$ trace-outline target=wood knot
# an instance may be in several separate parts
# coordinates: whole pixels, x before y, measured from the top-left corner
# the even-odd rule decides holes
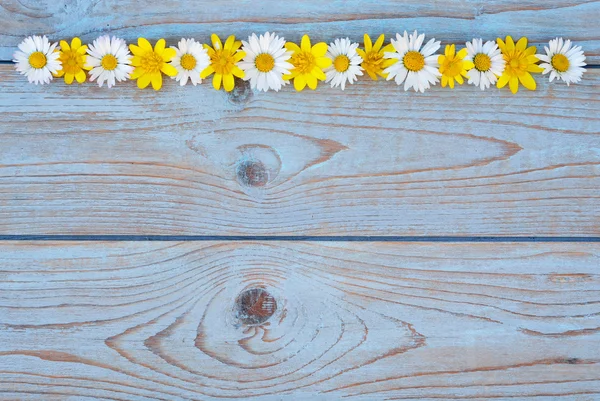
[[[250,81],[245,81],[241,79],[236,79],[234,89],[228,93],[229,101],[235,104],[245,104],[249,102],[253,95],[253,92],[250,85]]]
[[[238,164],[236,173],[238,182],[244,186],[253,187],[264,187],[269,181],[270,174],[268,170],[262,162],[253,160],[246,160]]]
[[[236,309],[236,316],[242,324],[249,325],[259,325],[267,321],[275,312],[277,308],[276,302],[273,296],[263,289],[259,288],[254,288],[243,291],[236,300],[235,311]]]

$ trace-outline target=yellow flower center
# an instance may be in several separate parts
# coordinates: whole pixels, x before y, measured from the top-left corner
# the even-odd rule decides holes
[[[194,69],[195,68],[197,64],[197,60],[196,59],[193,55],[187,53],[183,55],[182,56],[180,60],[180,64],[182,68],[189,71]]]
[[[416,51],[408,51],[403,58],[403,63],[406,69],[410,71],[416,72],[422,70],[425,65],[425,58],[420,52]]]
[[[448,76],[452,76],[452,77],[460,75],[461,72],[463,67],[463,63],[461,59],[459,59],[455,58],[448,61],[445,71],[444,70],[444,75]]]
[[[37,51],[30,54],[29,59],[29,63],[32,67],[36,69],[40,69],[46,66],[47,62],[47,58],[46,57],[42,52]]]
[[[518,76],[522,75],[527,72],[528,64],[527,60],[527,56],[525,53],[518,50],[515,50],[503,55],[503,59],[504,58],[506,62],[506,66],[505,73],[510,76]]]
[[[147,52],[141,59],[140,65],[142,69],[146,71],[146,73],[159,73],[164,63],[164,60],[161,55],[153,51],[151,52]]]
[[[115,70],[117,66],[118,62],[117,58],[113,55],[111,54],[107,54],[101,58],[101,65],[104,70],[109,71]]]
[[[291,62],[298,71],[303,74],[310,73],[316,65],[315,58],[310,52],[299,52],[301,53],[296,53],[291,57]]]
[[[481,72],[487,72],[491,67],[491,59],[487,54],[481,53],[477,53],[479,54],[476,54],[473,60],[476,69]]]
[[[60,57],[59,57],[62,63],[62,67],[63,71],[67,74],[71,74],[75,75],[83,68],[84,64],[84,56],[78,52],[73,50],[69,50],[67,51],[62,51]]]
[[[270,71],[274,68],[275,64],[275,60],[274,59],[270,54],[266,53],[260,53],[255,59],[255,65],[257,69],[261,72],[265,73]]]
[[[568,59],[565,55],[561,54],[557,54],[552,57],[551,62],[551,63],[554,68],[555,69],[560,72],[565,72],[569,69],[570,63]]]
[[[234,53],[228,50],[222,49],[216,50],[216,48],[214,53],[211,57],[211,64],[216,74],[226,75],[231,74],[236,62],[235,63]]]
[[[345,55],[340,55],[335,58],[335,59],[333,63],[335,70],[339,72],[345,72],[349,69],[350,63],[350,62],[349,58]]]

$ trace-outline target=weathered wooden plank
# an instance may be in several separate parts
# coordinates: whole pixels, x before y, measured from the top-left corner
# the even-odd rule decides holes
[[[465,244],[389,243],[225,242],[44,243],[2,242],[0,276],[0,399],[95,397],[124,400],[137,399],[176,400],[257,397],[262,400],[293,399],[334,400],[349,396],[358,399],[560,399],[590,400],[600,398],[600,273],[600,243]],[[252,297],[239,296],[250,289],[258,289]]]
[[[207,41],[212,31],[224,35],[235,33],[244,37],[252,32],[277,31],[292,40],[297,40],[307,32],[323,40],[331,40],[336,37],[347,36],[359,41],[365,32],[392,34],[401,30],[422,30],[447,42],[464,42],[476,36],[491,39],[508,34],[529,36],[533,42],[545,42],[557,36],[569,37],[583,46],[592,64],[600,61],[600,32],[595,28],[600,9],[600,2],[564,0],[545,1],[537,0],[524,2],[515,0],[435,2],[386,0],[372,1],[349,0],[341,2],[325,2],[317,0],[290,2],[267,0],[257,2],[233,0],[218,1],[200,0],[191,2],[184,0],[166,0],[149,4],[135,0],[116,0],[104,1],[88,0],[74,1],[4,0],[0,5],[0,59],[8,60],[22,37],[36,33],[49,35],[55,39],[80,35],[88,42],[100,34],[108,32],[117,34],[129,40],[142,36],[157,38],[164,37],[174,42],[184,35]]]
[[[8,66],[0,66],[0,120],[2,144],[0,151],[0,234],[99,234],[280,235],[534,235],[583,236],[600,234],[600,119],[597,112],[600,104],[600,70],[590,70],[579,85],[548,84],[541,76],[537,92],[484,91],[468,85],[452,91],[438,87],[422,95],[403,91],[390,82],[362,81],[344,92],[325,87],[297,94],[290,86],[279,93],[253,93],[242,85],[232,95],[214,91],[209,84],[183,88],[169,81],[162,92],[141,91],[130,81],[111,91],[91,85],[70,87],[58,82],[46,87],[29,86]]]

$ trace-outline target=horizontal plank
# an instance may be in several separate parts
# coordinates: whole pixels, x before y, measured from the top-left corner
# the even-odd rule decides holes
[[[289,86],[279,93],[254,93],[242,82],[232,94],[214,91],[209,84],[182,88],[170,80],[162,92],[140,91],[132,81],[111,89],[55,83],[45,87],[29,86],[9,65],[0,66],[0,120],[2,144],[0,148],[0,234],[83,235],[426,235],[575,236],[600,235],[600,70],[589,70],[580,85],[549,84],[546,77],[538,77],[538,91],[512,94],[507,90],[481,90],[469,85],[452,90],[436,87],[424,94],[405,92],[390,82],[362,80],[344,92],[326,87],[297,93]]]
[[[277,31],[291,40],[298,40],[305,32],[323,40],[332,41],[335,37],[346,36],[359,41],[365,32],[393,34],[401,30],[421,30],[448,43],[461,43],[476,37],[491,39],[508,34],[528,36],[534,43],[544,43],[557,36],[570,38],[584,47],[590,63],[598,63],[600,59],[600,32],[593,28],[600,13],[600,1],[555,0],[551,1],[534,0],[525,2],[514,0],[444,2],[442,8],[439,2],[423,2],[419,0],[400,1],[396,0],[372,1],[350,0],[339,2],[325,2],[317,0],[306,0],[299,2],[282,2],[274,0],[265,0],[258,2],[227,0],[217,2],[208,0],[168,0],[152,3],[151,7],[136,0],[103,1],[91,0],[72,1],[4,0],[0,8],[0,59],[8,60],[23,37],[33,34],[47,34],[55,40],[77,36],[89,41],[103,33],[114,33],[130,41],[140,36],[155,38],[165,37],[174,43],[182,36],[191,37],[206,41],[213,32],[223,35],[234,33],[243,38],[253,32]]]
[[[557,399],[561,396],[587,401],[600,397],[600,263],[600,244],[485,244],[253,242],[106,242],[102,243],[52,242],[1,242],[0,279],[0,399],[67,398],[179,400],[256,397],[261,400],[279,400],[282,396],[313,400],[362,399]]]

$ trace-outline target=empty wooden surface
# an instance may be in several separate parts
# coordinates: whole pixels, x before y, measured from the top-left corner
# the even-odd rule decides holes
[[[0,59],[8,60],[23,36],[34,34],[46,34],[55,39],[78,36],[88,41],[106,32],[118,34],[128,40],[143,36],[176,40],[186,35],[206,42],[213,32],[223,35],[235,33],[242,37],[254,32],[277,31],[292,40],[299,40],[302,34],[308,33],[322,40],[332,41],[335,37],[346,36],[359,41],[365,32],[391,35],[399,31],[419,29],[445,42],[463,42],[476,37],[491,39],[508,34],[528,36],[535,43],[543,43],[557,36],[568,37],[584,46],[590,61],[596,63],[600,60],[600,31],[596,28],[600,5],[599,1],[554,0],[550,1],[490,0],[451,1],[389,0],[377,1],[343,0],[334,1],[306,0],[292,2],[239,0],[212,1],[208,0],[167,0],[151,3],[140,0],[3,0],[0,4]]]
[[[215,91],[208,85],[181,88],[171,80],[161,92],[140,91],[132,81],[110,90],[89,85],[78,87],[56,82],[46,87],[27,86],[9,65],[0,66],[0,108],[3,131],[0,153],[0,234],[287,235],[521,235],[584,236],[600,234],[600,115],[600,69],[589,70],[580,85],[549,84],[546,78],[538,77],[538,92],[521,91],[515,96],[507,90],[482,91],[470,85],[452,91],[438,87],[422,95],[404,91],[390,82],[361,81],[344,92],[325,87],[297,94],[290,86],[279,93],[254,93],[242,84],[233,95]]]
[[[69,243],[1,242],[0,280],[0,399],[91,397],[124,400],[152,399],[169,400],[257,397],[261,400],[298,399],[316,400],[359,399],[554,399],[593,400],[600,398],[600,243],[515,244],[451,243],[244,242],[171,242]],[[263,324],[245,325],[236,301],[242,292],[256,287],[272,295],[268,305],[271,317]]]

